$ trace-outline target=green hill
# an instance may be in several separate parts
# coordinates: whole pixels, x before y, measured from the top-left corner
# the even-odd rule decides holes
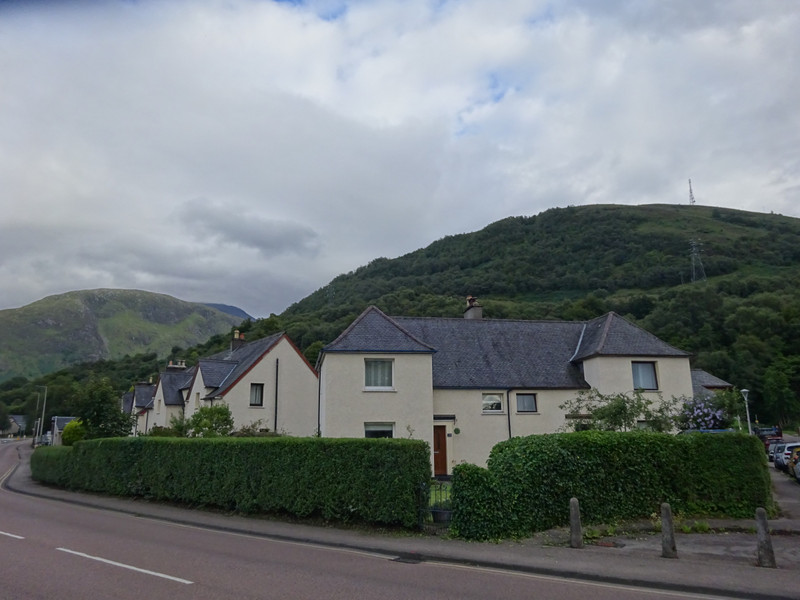
[[[71,292],[48,297],[20,308],[0,311],[0,382],[19,376],[30,378],[46,374],[76,363],[122,358],[127,355],[152,352],[162,356],[167,355],[174,346],[189,347],[205,341],[214,334],[230,330],[231,326],[238,325],[241,319],[202,304],[185,302],[169,296],[141,291],[101,289]]]
[[[506,218],[473,233],[445,237],[426,247],[394,259],[378,258],[348,274],[343,274],[278,315],[240,324],[249,341],[279,331],[286,331],[313,364],[322,345],[333,340],[366,307],[372,303],[391,315],[460,317],[467,295],[479,296],[486,318],[563,319],[588,319],[613,310],[678,347],[693,353],[693,364],[750,392],[751,412],[763,422],[800,423],[800,219],[720,208],[658,205],[630,206],[601,205],[552,209],[535,216]],[[0,384],[0,405],[27,414],[36,397],[36,385],[48,383],[61,399],[67,397],[72,382],[84,379],[90,371],[110,378],[121,391],[137,379],[155,376],[166,358],[184,358],[191,365],[200,357],[222,349],[229,341],[228,335],[216,335],[194,348],[177,339],[167,323],[155,327],[165,341],[159,353],[72,367],[37,381],[18,380]],[[73,335],[102,338],[103,332],[118,329],[128,341],[156,334],[151,325],[120,318],[102,328],[80,330]],[[136,353],[122,341],[116,351]],[[53,318],[44,310],[38,320]],[[692,257],[692,241],[699,251]]]

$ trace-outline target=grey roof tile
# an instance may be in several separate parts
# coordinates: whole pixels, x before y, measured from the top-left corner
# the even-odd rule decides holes
[[[580,389],[589,387],[582,375],[579,364],[582,360],[596,356],[689,356],[614,313],[586,322],[500,320],[482,319],[406,317],[388,317],[375,307],[369,307],[335,340],[323,349],[324,353],[335,352],[368,353],[433,352],[433,387],[438,388],[479,388]]]
[[[647,357],[670,356],[680,357],[689,356],[687,352],[675,348],[654,335],[626,320],[615,313],[611,312],[587,322],[578,348],[572,360],[582,360],[595,356],[636,356]]]
[[[588,388],[577,366],[569,362],[579,336],[582,325],[565,322],[497,320],[486,319],[433,318],[397,317],[396,321],[407,331],[436,349],[433,359],[433,385],[437,388]]]
[[[153,399],[155,391],[155,385],[148,383],[138,383],[134,385],[134,407],[139,409],[152,408],[153,404]]]
[[[206,386],[216,388],[212,395],[221,395],[225,393],[248,371],[284,336],[284,332],[280,332],[242,345],[235,349],[216,354],[209,358],[200,360],[201,369]],[[211,379],[206,379],[207,367]],[[229,365],[227,371],[223,365]]]
[[[162,388],[162,392],[164,399],[164,404],[168,406],[182,406],[184,403],[184,398],[181,391],[189,386],[196,371],[196,367],[191,367],[184,370],[168,370],[160,374],[159,382]]]
[[[701,369],[691,369],[691,376],[694,396],[709,396],[715,391],[721,389],[728,389],[733,387],[733,385]]]
[[[134,395],[133,391],[128,391],[123,394],[122,399],[122,410],[127,414],[131,414],[133,407],[134,399]]]
[[[378,353],[397,352],[429,353],[434,351],[430,345],[418,339],[400,326],[398,320],[388,317],[376,307],[372,306],[364,311],[342,334],[324,348],[324,352],[374,352]]]

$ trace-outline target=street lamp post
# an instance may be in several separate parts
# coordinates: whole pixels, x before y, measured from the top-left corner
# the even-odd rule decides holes
[[[40,424],[40,442],[43,435],[44,426],[44,422],[46,406],[47,394],[47,385],[38,387],[44,387],[44,398],[43,403],[42,414]]]
[[[750,420],[749,407],[748,401],[749,389],[740,389],[741,393],[745,401],[746,415],[748,426],[748,434],[752,436],[752,428]]]

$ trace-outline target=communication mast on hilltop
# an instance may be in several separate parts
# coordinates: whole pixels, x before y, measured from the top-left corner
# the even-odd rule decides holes
[[[693,283],[697,281],[706,281],[706,276],[700,254],[702,245],[698,239],[690,239],[692,274],[691,280]],[[690,206],[695,206],[695,201],[692,188],[691,179],[689,179],[689,194]]]

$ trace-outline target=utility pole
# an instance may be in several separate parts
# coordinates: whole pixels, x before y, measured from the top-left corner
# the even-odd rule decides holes
[[[44,424],[45,413],[46,409],[47,391],[47,385],[38,387],[44,387],[44,399],[43,403],[42,414],[39,427],[39,437],[43,436]]]

